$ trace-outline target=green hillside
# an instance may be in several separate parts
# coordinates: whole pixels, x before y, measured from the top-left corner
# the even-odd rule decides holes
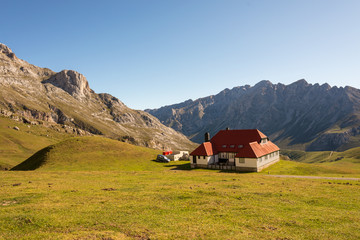
[[[343,152],[327,151],[321,151],[309,152],[294,150],[281,150],[281,154],[287,156],[294,161],[308,163],[318,163],[334,165],[340,165],[346,163],[360,163],[360,147],[354,147],[356,148],[349,149]]]
[[[64,139],[72,136],[71,134],[61,133],[55,130],[39,125],[32,125],[26,124],[19,122],[14,121],[8,118],[0,117],[0,169],[10,168],[20,163],[29,157],[37,151],[49,145],[60,141]],[[14,127],[18,127],[20,129],[15,131]]]
[[[278,165],[271,168],[275,172],[279,174],[311,175],[332,174],[341,174],[360,175],[360,147],[347,150],[343,152],[322,151],[314,152],[307,152],[295,150],[281,150],[281,154],[292,160],[290,161],[286,161],[287,163]]]
[[[312,163],[289,161],[282,160],[260,173],[240,173],[203,169],[191,169],[187,160],[168,163],[160,163],[153,161],[159,151],[97,136],[69,138],[41,150],[13,169],[34,171],[0,171],[0,239],[206,239],[359,239],[360,232],[353,229],[360,229],[359,206],[360,182],[356,180],[277,178],[267,175],[281,174],[294,175],[335,176],[360,177],[360,169],[353,168],[359,164],[355,161],[358,149],[342,153],[349,157],[337,161],[352,163],[352,167],[339,167],[332,161]],[[326,153],[314,153],[314,158],[327,159],[316,155]]]
[[[60,170],[83,171],[112,170],[155,170],[159,168],[163,169],[163,165],[153,161],[160,152],[160,151],[134,145],[102,137],[79,137],[67,139],[61,142],[44,148],[32,156],[22,163],[12,169],[13,170],[47,170],[51,171]]]

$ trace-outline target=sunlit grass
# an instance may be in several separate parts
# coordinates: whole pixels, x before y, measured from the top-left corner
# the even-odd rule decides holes
[[[39,171],[19,172],[1,172],[0,189],[0,236],[6,239],[69,239],[104,238],[121,239],[125,238],[152,239],[275,239],[356,239],[360,237],[360,212],[360,182],[318,180],[278,179],[259,174],[222,173],[215,171],[174,170],[177,166],[167,167],[161,163],[156,163],[164,169],[153,171],[99,171],[43,172]]]
[[[46,128],[41,126],[36,126],[14,121],[4,117],[0,117],[0,168],[10,168],[20,163],[29,157],[37,151],[51,144],[53,144],[64,139],[72,136],[73,135],[58,132],[50,128]],[[20,131],[14,129],[15,126],[19,127]]]
[[[46,149],[27,161],[43,160],[42,165],[34,171],[0,171],[0,239],[246,239],[360,239],[360,181],[313,179],[274,178],[266,176],[275,174],[328,176],[359,176],[359,168],[348,168],[329,162],[315,164],[287,161],[282,160],[260,173],[241,173],[202,169],[191,169],[188,161],[161,163],[153,161],[159,151],[132,145],[100,137],[69,138]],[[357,165],[356,158],[352,157],[352,164]]]

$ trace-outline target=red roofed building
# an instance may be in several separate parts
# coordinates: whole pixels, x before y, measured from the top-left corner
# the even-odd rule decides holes
[[[253,171],[258,172],[267,167],[279,161],[279,153],[280,149],[273,143],[263,133],[256,129],[238,130],[231,130],[227,129],[225,130],[220,130],[210,141],[209,133],[205,133],[205,142],[203,143],[190,154],[191,167],[193,167],[235,170],[240,171]]]

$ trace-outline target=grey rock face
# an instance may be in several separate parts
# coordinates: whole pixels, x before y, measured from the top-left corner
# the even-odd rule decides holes
[[[64,70],[56,74],[47,80],[43,81],[43,83],[50,83],[57,87],[58,87],[69,93],[72,96],[79,99],[91,96],[91,92],[87,79],[81,74],[75,71],[71,70]]]
[[[262,81],[252,87],[247,85],[224,90],[216,95],[198,99],[194,101],[190,100],[182,103],[146,111],[157,117],[163,123],[189,136],[193,141],[202,142],[204,132],[210,132],[212,136],[218,131],[227,127],[235,129],[243,129],[256,128],[260,129],[281,147],[302,146],[303,150],[307,146],[307,150],[334,150],[349,142],[349,138],[341,135],[332,137],[336,139],[342,138],[336,143],[328,137],[321,137],[334,128],[340,128],[339,132],[345,132],[350,128],[360,126],[360,90],[349,87],[343,88],[331,87],[327,84],[320,85],[316,84],[312,85],[302,79],[289,85],[273,84],[268,81]],[[308,145],[317,139],[322,143],[315,142],[310,146]],[[318,143],[319,147],[314,147]]]

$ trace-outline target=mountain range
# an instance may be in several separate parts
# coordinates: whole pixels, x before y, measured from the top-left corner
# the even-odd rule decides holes
[[[137,145],[160,149],[190,149],[197,145],[192,142],[202,143],[205,132],[209,132],[212,136],[220,130],[228,127],[234,129],[248,129],[257,128],[263,132],[282,148],[314,151],[321,150],[342,151],[360,145],[360,90],[352,87],[332,87],[328,84],[310,84],[303,79],[288,85],[271,83],[265,80],[258,83],[254,86],[247,85],[226,89],[215,95],[154,109],[142,111],[130,109],[125,104],[115,97],[105,93],[96,93],[91,89],[85,76],[73,70],[65,70],[58,72],[35,66],[19,58],[5,44],[0,44],[0,115],[29,124],[38,125],[61,132],[68,132],[74,135],[100,135]]]
[[[159,149],[188,149],[194,147],[194,143],[182,134],[164,125],[156,118],[146,112],[131,109],[115,97],[105,93],[98,94],[93,91],[84,75],[72,70],[64,70],[60,72],[55,72],[49,69],[35,66],[17,57],[10,48],[0,43],[0,115],[29,124],[38,125],[77,135],[103,135],[107,137],[138,145]]]
[[[149,109],[145,110],[159,119],[163,124],[183,133],[192,140],[199,143],[203,142],[204,132],[209,132],[212,136],[220,130],[228,127],[234,129],[250,129],[255,128],[259,129],[282,148],[305,150],[311,151],[322,150],[344,150],[360,145],[360,90],[352,87],[332,87],[328,84],[309,84],[306,80],[302,79],[288,85],[280,84],[274,84],[266,80],[260,82],[253,86],[246,85],[223,90],[218,94],[194,100],[188,100],[184,102],[155,109]]]

